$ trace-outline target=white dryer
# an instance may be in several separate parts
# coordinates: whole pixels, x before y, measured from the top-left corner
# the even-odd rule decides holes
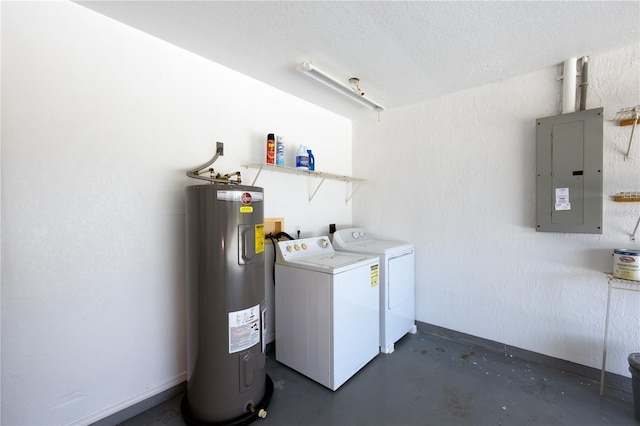
[[[336,231],[333,235],[333,246],[338,251],[380,256],[380,332],[379,343],[381,352],[388,354],[394,352],[394,344],[407,333],[416,333],[417,329],[415,323],[415,250],[412,244],[405,242],[374,239],[364,228],[349,228]]]
[[[276,360],[292,368],[332,390],[337,389],[378,354],[379,319],[379,260],[378,256],[347,253],[339,253],[334,250],[328,237],[314,237],[276,243],[275,287]]]

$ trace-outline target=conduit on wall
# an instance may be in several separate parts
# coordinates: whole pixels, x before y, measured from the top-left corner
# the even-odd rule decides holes
[[[588,77],[588,57],[584,56],[581,61],[581,82],[580,86],[581,90],[580,99],[580,110],[582,111],[586,110],[587,93],[589,84]]]
[[[563,83],[562,106],[562,114],[572,113],[576,111],[576,88],[577,66],[577,58],[571,58],[564,61],[563,72]]]

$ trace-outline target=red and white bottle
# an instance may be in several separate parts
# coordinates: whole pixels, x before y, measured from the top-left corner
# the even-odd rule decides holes
[[[275,164],[275,154],[276,148],[275,135],[270,133],[267,138],[266,159],[266,163],[269,164]]]

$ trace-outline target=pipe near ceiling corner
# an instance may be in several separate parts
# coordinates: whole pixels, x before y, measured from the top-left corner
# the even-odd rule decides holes
[[[564,61],[563,72],[563,84],[562,107],[562,114],[576,112],[576,89],[577,67],[577,58],[571,58]]]
[[[581,76],[580,93],[581,91],[580,98],[580,111],[586,110],[587,92],[588,87],[589,83],[588,78],[588,56],[584,56],[581,60]]]

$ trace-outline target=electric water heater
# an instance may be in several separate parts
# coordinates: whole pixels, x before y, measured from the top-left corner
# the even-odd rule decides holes
[[[273,392],[273,383],[265,372],[265,294],[263,189],[251,186],[207,184],[186,187],[187,321],[187,391],[182,401],[182,414],[187,424],[246,424],[260,417],[264,417]]]

